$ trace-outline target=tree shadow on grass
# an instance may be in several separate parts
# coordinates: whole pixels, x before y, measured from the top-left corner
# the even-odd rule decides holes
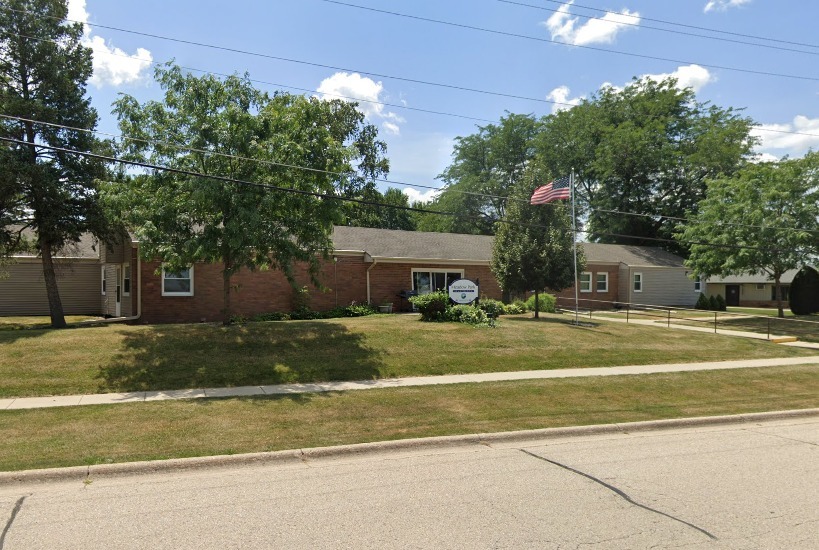
[[[101,367],[98,377],[101,391],[139,391],[250,386],[344,380],[362,380],[378,378],[384,365],[379,352],[367,346],[365,334],[351,332],[343,323],[320,322],[275,322],[226,327],[210,325],[160,325],[134,331],[124,331],[120,350],[108,364]]]

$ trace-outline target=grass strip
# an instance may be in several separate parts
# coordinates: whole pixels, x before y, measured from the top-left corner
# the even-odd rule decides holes
[[[639,325],[603,322],[587,327],[571,326],[569,316],[548,315],[537,321],[527,316],[503,317],[496,328],[476,327],[454,323],[421,323],[416,316],[379,315],[364,318],[262,323],[225,327],[203,324],[136,326],[103,326],[61,330],[0,331],[0,397],[59,395],[350,380],[454,374],[729,360],[740,358],[794,357],[812,355],[815,351],[773,345],[767,342]]]
[[[814,366],[780,367],[612,377],[469,384],[443,387],[422,387],[280,397],[213,399],[0,412],[1,471],[268,451],[422,437],[714,415],[734,414],[819,407],[819,370]]]

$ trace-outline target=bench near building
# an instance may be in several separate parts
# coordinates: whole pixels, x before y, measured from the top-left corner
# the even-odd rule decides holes
[[[339,226],[333,230],[334,253],[322,266],[319,278],[325,288],[321,290],[311,285],[305,268],[294,270],[297,284],[310,289],[310,308],[321,311],[353,303],[392,304],[394,311],[407,309],[406,292],[424,293],[444,288],[455,279],[479,280],[481,297],[501,299],[502,291],[490,270],[493,237],[486,236],[390,230]],[[220,321],[222,317],[222,278],[220,265],[199,263],[179,273],[166,273],[157,261],[141,261],[138,257],[139,242],[127,240],[121,244],[98,246],[90,238],[58,257],[58,282],[66,314],[91,314],[130,318],[143,323]],[[579,293],[581,300],[601,301],[594,307],[610,307],[614,302],[689,307],[695,305],[700,289],[684,267],[681,258],[657,248],[589,243],[582,243],[588,265],[580,275]],[[231,278],[236,291],[230,296],[233,313],[246,316],[293,309],[294,291],[280,271],[251,271],[244,269]],[[48,306],[39,259],[21,255],[9,268],[9,276],[0,280],[0,315],[47,315]],[[574,289],[567,289],[557,295],[573,299]]]

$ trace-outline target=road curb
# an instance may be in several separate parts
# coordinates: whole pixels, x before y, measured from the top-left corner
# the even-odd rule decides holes
[[[561,438],[611,434],[623,434],[684,428],[758,423],[764,421],[819,417],[819,408],[720,416],[699,417],[551,428],[506,432],[433,437],[278,451],[175,459],[7,472],[0,472],[0,486],[18,484],[60,482],[91,482],[103,478],[112,478],[155,473],[168,473],[263,464],[299,464],[307,461],[342,457],[359,456],[424,449],[453,449],[461,447],[486,446],[496,443],[509,443]]]

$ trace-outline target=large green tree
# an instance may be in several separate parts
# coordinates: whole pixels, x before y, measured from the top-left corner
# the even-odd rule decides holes
[[[66,326],[56,278],[53,256],[63,247],[79,240],[81,233],[91,232],[102,238],[110,238],[112,232],[101,207],[95,179],[104,175],[105,167],[100,162],[54,148],[91,152],[99,146],[91,132],[97,125],[97,115],[85,94],[87,80],[92,74],[91,50],[81,45],[82,25],[64,22],[67,10],[65,0],[5,0],[0,9],[0,112],[10,118],[0,119],[0,136],[6,139],[0,146],[0,234],[0,248],[11,249],[16,243],[20,230],[31,229],[35,236],[34,245],[42,261],[52,326],[59,328]]]
[[[546,118],[543,131],[536,138],[537,158],[551,173],[563,175],[575,170],[580,208],[587,214],[591,240],[610,243],[658,245],[686,255],[686,247],[681,243],[658,242],[653,239],[672,239],[687,212],[696,212],[698,203],[706,196],[706,179],[732,175],[748,161],[755,142],[750,133],[754,123],[735,109],[719,107],[697,101],[693,89],[678,89],[676,80],[670,78],[660,82],[646,78],[634,81],[623,89],[606,87],[570,110],[562,111]]]
[[[803,158],[770,163],[750,164],[730,178],[721,178],[709,181],[707,198],[699,203],[695,221],[690,222],[677,237],[687,245],[691,243],[691,254],[685,265],[701,276],[724,276],[748,273],[767,275],[775,284],[779,317],[784,316],[781,289],[781,277],[783,273],[809,263],[819,255],[817,240],[819,231],[819,153],[810,153]]]
[[[416,228],[416,222],[410,207],[408,196],[398,189],[390,187],[383,194],[374,187],[365,187],[356,198],[366,202],[348,202],[344,208],[341,224],[351,226],[414,231]]]
[[[231,318],[231,277],[241,269],[280,269],[292,283],[294,262],[305,262],[315,283],[321,259],[330,251],[332,225],[342,220],[342,201],[298,193],[317,193],[330,196],[355,196],[388,170],[384,143],[377,140],[377,131],[352,104],[280,93],[270,96],[255,89],[247,77],[232,76],[223,80],[210,76],[195,77],[170,64],[156,69],[156,77],[165,93],[163,100],[144,103],[125,95],[114,104],[122,133],[131,138],[122,143],[122,153],[130,158],[201,175],[181,174],[157,169],[146,175],[130,179],[130,184],[111,184],[107,189],[110,201],[140,238],[143,257],[159,259],[173,272],[199,261],[222,265],[225,323]],[[245,182],[217,180],[206,176],[217,176]],[[294,192],[273,189],[264,186],[278,186]]]
[[[534,154],[533,141],[541,123],[532,115],[508,114],[497,123],[479,127],[477,134],[456,138],[452,162],[439,177],[445,184],[444,191],[426,208],[453,213],[449,216],[429,215],[419,223],[419,229],[445,232],[491,234],[497,221],[504,217],[506,209],[506,198],[521,181],[528,165]]]
[[[491,269],[505,294],[534,291],[536,296],[546,290],[560,291],[574,284],[574,260],[572,223],[568,204],[557,202],[544,205],[529,205],[530,190],[521,187],[519,191],[514,192],[508,201],[504,218],[497,223],[491,263]],[[583,260],[582,250],[578,250],[578,271],[582,270]]]

